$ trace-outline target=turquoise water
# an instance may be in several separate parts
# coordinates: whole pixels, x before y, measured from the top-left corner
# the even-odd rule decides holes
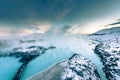
[[[99,58],[94,52],[92,49],[94,49],[95,46],[91,46],[86,43],[82,42],[81,45],[83,45],[78,48],[80,49],[73,50],[73,52],[68,49],[69,48],[63,49],[57,49],[51,50],[46,53],[42,55],[36,59],[30,62],[25,70],[22,75],[22,80],[25,80],[29,78],[35,74],[39,72],[44,70],[55,63],[56,63],[65,59],[67,59],[73,55],[74,53],[75,52],[80,54],[93,62],[97,68],[98,72],[100,75],[102,80],[107,80],[104,73],[102,69],[103,66],[102,63]]]
[[[21,64],[21,63],[18,62],[18,59],[11,57],[1,57],[0,60],[0,80],[12,80],[13,77],[17,70]]]
[[[103,66],[101,60],[100,62],[100,58],[92,51],[87,52],[87,50],[82,49],[84,50],[84,54],[81,55],[92,61],[95,65],[99,74],[101,78],[101,80],[107,80],[105,74],[102,69]]]
[[[33,60],[29,63],[28,64],[22,74],[21,80],[25,80],[29,78],[37,73],[46,69],[52,65],[63,60],[67,59],[73,55],[74,53],[75,52],[80,54],[90,60],[95,64],[100,75],[102,79],[102,80],[106,80],[104,72],[102,70],[102,66],[103,66],[101,62],[100,61],[100,60],[96,54],[93,53],[95,52],[91,49],[94,49],[94,46],[87,45],[90,44],[83,41],[79,41],[79,43],[76,42],[76,45],[72,45],[72,42],[71,45],[69,43],[69,48],[71,49],[66,48],[62,49],[64,48],[58,48],[51,50],[49,50],[44,54],[40,56]],[[15,74],[17,70],[21,65],[22,64],[17,61],[19,60],[13,57],[1,57],[0,60],[0,70],[1,68],[0,75],[0,80],[11,80]],[[60,44],[63,45],[65,44]]]
[[[20,80],[25,80],[29,78],[35,74],[39,72],[44,70],[55,63],[56,63],[62,60],[67,59],[73,55],[73,54],[70,50],[66,48],[67,49],[56,49],[47,51],[46,53],[40,56],[34,60],[30,62],[24,71],[22,75],[22,79]]]
[[[83,42],[81,43],[83,46],[78,50],[78,54],[79,53],[86,58],[94,63],[101,78],[101,80],[107,80],[105,74],[102,69],[103,67],[102,61],[101,63],[99,56],[98,58],[97,54],[94,53],[94,51],[95,45],[89,45],[89,42]],[[83,44],[83,43],[84,43],[85,44]]]

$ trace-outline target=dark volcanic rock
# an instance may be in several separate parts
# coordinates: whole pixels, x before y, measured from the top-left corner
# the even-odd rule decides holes
[[[120,39],[117,38],[117,39],[110,40],[97,45],[98,46],[96,46],[94,51],[96,52],[94,53],[97,53],[99,57],[100,57],[103,64],[104,65],[103,70],[105,73],[108,80],[119,80],[120,78]]]
[[[96,68],[94,64],[90,61],[86,59],[80,55],[78,54],[74,54],[69,60],[67,65],[61,75],[61,80],[101,80]]]
[[[21,58],[20,59],[19,61],[22,62],[26,61],[31,55],[35,57],[32,58],[35,58],[40,55],[45,53],[45,52],[50,49],[54,49],[57,47],[51,46],[47,48],[40,46],[30,46],[26,48],[19,47],[15,48],[14,47],[11,51],[1,52],[0,53],[3,53],[1,54],[0,55],[0,57],[8,57],[6,56],[11,57]]]
[[[45,52],[50,49],[54,49],[57,47],[51,46],[47,48],[40,46],[30,46],[26,48],[19,47],[15,48],[14,47],[11,51],[1,52],[3,54],[0,54],[0,57],[13,57],[20,58],[19,61],[20,62],[24,63],[18,68],[18,69],[16,73],[13,78],[13,80],[20,80],[22,72],[24,71],[24,69],[30,61],[45,53]]]

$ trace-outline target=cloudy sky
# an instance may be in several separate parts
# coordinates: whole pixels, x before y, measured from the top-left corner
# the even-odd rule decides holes
[[[0,0],[0,35],[20,35],[36,33],[60,33],[80,34],[83,33],[83,34],[87,34],[92,33],[101,29],[105,28],[104,26],[115,21],[116,20],[120,18],[120,0]]]

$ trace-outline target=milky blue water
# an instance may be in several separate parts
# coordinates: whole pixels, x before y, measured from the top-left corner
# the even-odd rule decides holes
[[[82,51],[81,54],[81,55],[88,59],[89,60],[93,62],[94,65],[95,63],[95,67],[96,67],[99,74],[101,78],[101,80],[107,80],[105,74],[102,69],[103,67],[102,61],[101,63],[99,56],[98,58],[97,54],[95,54],[93,50],[87,47],[87,49],[82,48],[83,53]]]
[[[18,62],[18,59],[11,57],[1,57],[0,60],[0,80],[12,80],[13,77],[17,70],[21,64],[21,63]]]
[[[47,51],[46,53],[40,56],[34,60],[30,62],[24,71],[22,75],[22,79],[20,80],[25,80],[29,78],[35,74],[39,72],[44,70],[49,67],[55,63],[56,63],[62,60],[67,59],[73,55],[73,54],[70,50],[66,48],[67,49],[55,49]]]
[[[55,63],[56,63],[69,58],[70,57],[75,53],[73,52],[67,48],[61,49],[63,48],[55,48],[57,49],[49,50],[44,54],[40,56],[33,60],[29,63],[28,64],[24,70],[22,74],[21,80],[25,80],[29,78],[37,73],[46,69]],[[11,80],[15,74],[17,70],[21,65],[22,64],[17,61],[20,60],[13,57],[1,57],[0,60],[0,80]],[[93,62],[96,66],[100,75],[102,78],[102,80],[106,80],[105,75],[102,70],[102,65],[100,61],[100,60],[97,55],[95,55],[93,51],[92,52],[91,48],[87,47],[89,46],[84,44],[84,47],[83,45],[80,49],[79,47],[78,53],[79,53]],[[89,49],[86,49],[87,48]]]

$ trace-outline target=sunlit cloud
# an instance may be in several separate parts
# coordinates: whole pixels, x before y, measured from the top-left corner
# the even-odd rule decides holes
[[[34,23],[36,24],[31,24],[30,27],[32,29],[34,33],[40,33],[44,34],[45,33],[49,30],[51,26],[50,23]]]
[[[10,35],[11,30],[8,28],[4,26],[0,26],[0,36],[6,36]]]
[[[34,32],[34,31],[29,29],[24,29],[20,31],[21,33],[21,35],[26,35],[35,33]]]
[[[50,29],[51,25],[48,23],[38,23],[40,24],[36,23],[38,24],[25,25],[25,27],[21,26],[21,28],[17,28],[15,25],[15,27],[7,26],[0,26],[0,34],[1,36],[12,35],[27,35],[31,34],[38,33],[44,34],[45,33]],[[10,27],[11,27],[11,28],[10,29]]]
[[[112,25],[110,24],[113,24],[119,21],[116,20],[115,22],[115,19],[105,19],[107,20],[103,19],[105,20],[101,19],[103,20],[94,21],[84,24],[82,24],[82,25],[78,23],[77,25],[77,23],[72,25],[66,25],[59,27],[53,27],[50,23],[46,22],[40,23],[42,22],[31,23],[33,24],[27,24],[24,28],[22,25],[19,29],[19,26],[18,29],[15,25],[15,27],[7,26],[0,26],[0,36],[3,35],[1,36],[8,35],[27,35],[36,33],[45,34],[49,34],[64,35],[68,35],[75,34],[73,35],[82,34],[91,34],[103,29],[108,28],[120,26],[120,24]]]
[[[111,23],[117,22],[114,20],[116,19],[105,19],[107,20],[95,21],[82,25],[78,24],[73,25],[68,31],[70,34],[91,34],[96,32],[102,29],[115,27],[118,26],[120,26],[120,24],[115,25],[117,26],[113,25],[108,25]]]

